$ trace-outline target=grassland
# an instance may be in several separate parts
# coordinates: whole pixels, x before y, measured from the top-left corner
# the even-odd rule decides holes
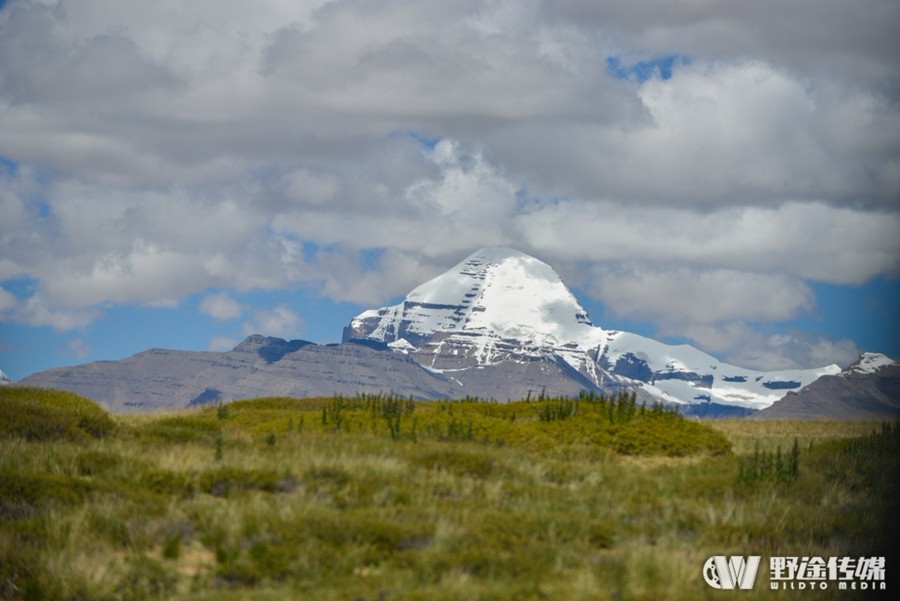
[[[899,431],[890,425],[850,422],[694,422],[662,410],[635,406],[633,399],[550,399],[504,404],[469,401],[419,403],[388,397],[253,400],[165,414],[111,417],[93,403],[69,393],[7,387],[0,390],[0,599],[123,599],[298,599],[371,600],[558,599],[562,600],[856,598],[851,591],[797,592],[769,590],[765,569],[753,591],[718,591],[705,585],[700,570],[709,555],[888,556],[887,581],[892,587],[897,573],[889,552],[899,533],[893,514],[898,496]],[[796,468],[767,472],[752,463],[787,458],[796,452]]]

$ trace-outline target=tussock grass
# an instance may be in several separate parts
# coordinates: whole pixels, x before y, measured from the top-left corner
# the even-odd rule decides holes
[[[420,403],[385,397],[259,399],[151,416],[115,416],[102,435],[33,436],[28,424],[0,429],[0,598],[7,599],[719,599],[727,596],[702,582],[701,567],[710,554],[885,555],[900,532],[890,523],[898,492],[898,430],[841,423],[802,424],[732,421],[696,423],[658,409],[637,407],[631,399],[543,399],[505,404],[468,401]],[[740,478],[740,467],[758,446],[765,453],[788,450],[798,440],[797,473],[790,479]],[[771,599],[764,574],[754,591],[739,593],[745,599]],[[49,399],[33,413],[57,415],[59,404]],[[832,598],[853,599],[850,592]]]

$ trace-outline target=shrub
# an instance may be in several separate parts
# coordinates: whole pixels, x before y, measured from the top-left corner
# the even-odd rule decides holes
[[[25,513],[30,513],[29,509],[54,504],[63,504],[70,505],[75,504],[83,500],[90,489],[89,485],[83,481],[72,477],[49,473],[32,473],[0,472],[0,515],[7,514],[15,515]]]
[[[131,560],[128,572],[126,576],[123,589],[127,599],[162,599],[169,598],[175,591],[178,576],[169,570],[160,562],[147,556],[138,556]]]
[[[231,467],[224,467],[204,472],[199,476],[199,486],[202,491],[218,497],[228,497],[232,491],[259,490],[267,492],[288,492],[294,488],[294,479],[289,473],[281,474],[273,470],[248,470]]]
[[[195,489],[195,485],[190,475],[182,473],[165,470],[152,469],[146,471],[141,475],[140,482],[144,489],[152,493],[169,496],[176,496],[180,498],[188,498],[194,495]]]
[[[488,455],[452,449],[445,449],[418,455],[413,458],[413,463],[428,469],[442,469],[457,475],[466,475],[478,478],[484,478],[491,474],[494,468],[494,460]]]
[[[173,443],[206,442],[213,443],[221,434],[221,426],[217,422],[213,421],[202,415],[184,415],[164,418],[154,422],[145,427],[144,432],[151,435]]]
[[[740,461],[738,479],[742,481],[755,481],[770,480],[786,482],[794,480],[799,474],[799,445],[796,438],[793,444],[792,451],[788,454],[783,455],[779,446],[775,452],[760,451],[757,443],[753,456],[742,457]]]
[[[578,400],[564,398],[550,401],[540,402],[536,408],[538,419],[544,422],[567,419],[576,415],[578,411]]]
[[[120,467],[123,463],[123,459],[120,455],[91,449],[79,453],[76,459],[77,469],[79,474],[85,476],[96,476],[110,472]]]
[[[30,441],[63,439],[70,440],[81,440],[106,436],[114,430],[115,424],[107,412],[94,402],[84,397],[69,392],[37,388],[8,386],[0,388],[0,436],[20,436]]]

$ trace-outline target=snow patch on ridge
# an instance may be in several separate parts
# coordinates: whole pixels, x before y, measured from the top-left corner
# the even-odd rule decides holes
[[[766,407],[783,397],[788,390],[798,390],[824,375],[834,375],[841,372],[839,365],[831,365],[816,369],[771,371],[765,372],[743,368],[722,362],[690,345],[669,345],[636,334],[620,332],[612,336],[604,354],[605,368],[613,371],[621,358],[630,355],[646,363],[651,373],[652,386],[669,397],[697,401],[702,397],[711,402],[757,409]]]
[[[845,373],[868,374],[874,373],[885,367],[891,366],[897,363],[889,357],[880,353],[864,352],[856,362],[847,368]]]

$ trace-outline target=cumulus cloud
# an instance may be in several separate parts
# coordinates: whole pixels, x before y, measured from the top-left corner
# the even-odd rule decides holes
[[[11,321],[33,326],[48,326],[58,331],[65,331],[87,325],[102,316],[102,311],[96,307],[73,309],[56,307],[48,303],[39,292],[25,299],[17,300],[16,304],[6,311],[5,318]]]
[[[888,0],[670,3],[394,0],[371,5],[348,0],[267,3],[264,7],[235,2],[169,4],[104,0],[9,0],[0,11],[0,283],[24,276],[37,282],[29,297],[0,290],[0,315],[6,320],[65,329],[87,325],[112,304],[173,305],[189,294],[210,290],[242,291],[303,286],[329,298],[373,305],[407,290],[482,245],[505,244],[531,251],[554,263],[617,314],[649,320],[711,348],[729,348],[724,339],[756,322],[781,322],[816,305],[808,282],[855,284],[900,274],[900,69],[895,61],[900,11]],[[847,354],[843,341],[777,345],[767,335],[759,339],[759,364],[786,348],[805,361]],[[283,306],[247,320],[276,336],[303,328],[299,316]],[[217,319],[237,319],[247,310],[223,292],[204,297],[199,310]],[[717,302],[700,308],[714,290]]]
[[[648,269],[642,266],[620,268],[603,268],[594,278],[596,293],[613,313],[626,317],[640,319],[654,319],[667,326],[681,322],[693,324],[716,324],[740,318],[764,322],[786,320],[813,306],[813,293],[802,281],[779,274],[751,273],[720,269],[700,270],[681,267]]]
[[[244,333],[248,335],[257,334],[287,338],[297,337],[301,334],[303,326],[303,319],[287,305],[281,304],[271,309],[261,309],[254,311],[252,319],[243,324]]]
[[[594,296],[603,300],[605,308],[615,317],[654,322],[659,335],[690,340],[705,350],[737,365],[764,370],[804,368],[835,363],[846,366],[858,357],[860,350],[852,340],[833,341],[796,331],[779,331],[776,326],[815,308],[815,299],[812,291],[801,279],[778,273],[758,273],[719,269],[702,269],[677,266],[648,268],[644,263],[612,265],[594,269],[589,276],[587,285]]]
[[[834,341],[796,331],[774,333],[760,329],[745,322],[729,322],[706,326],[692,326],[684,333],[713,352],[718,353],[733,364],[764,370],[798,369],[836,364],[845,368],[859,357],[860,349],[852,340],[844,339]]]
[[[201,301],[199,305],[200,312],[213,318],[220,321],[227,321],[235,319],[239,317],[243,314],[244,308],[239,302],[226,292],[220,292],[205,296]]]
[[[17,304],[17,300],[15,296],[9,292],[1,288],[0,289],[0,313],[12,308]]]
[[[900,243],[894,233],[900,228],[900,215],[894,212],[844,207],[837,208],[821,202],[787,202],[774,207],[726,206],[712,211],[688,210],[610,202],[564,201],[537,206],[520,217],[521,230],[533,246],[549,256],[579,260],[662,263],[709,268],[725,268],[738,272],[758,273],[776,270],[796,277],[834,283],[862,283],[880,274],[897,274],[900,270]]]

